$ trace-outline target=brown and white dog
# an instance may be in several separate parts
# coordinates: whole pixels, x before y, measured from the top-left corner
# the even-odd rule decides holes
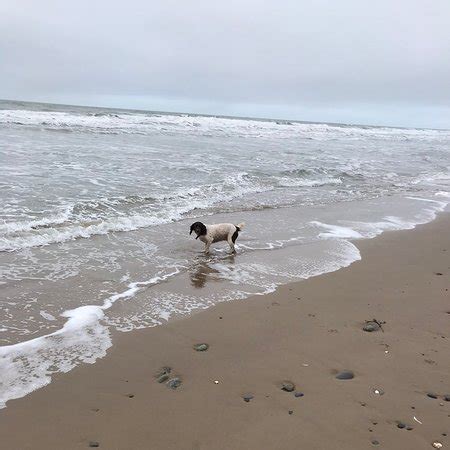
[[[196,239],[199,239],[205,243],[205,253],[209,253],[210,244],[221,241],[227,241],[230,246],[232,252],[235,253],[235,245],[234,245],[239,233],[243,228],[245,224],[243,223],[236,225],[229,223],[224,223],[207,225],[200,222],[194,222],[190,228],[190,235],[194,231],[197,235]]]

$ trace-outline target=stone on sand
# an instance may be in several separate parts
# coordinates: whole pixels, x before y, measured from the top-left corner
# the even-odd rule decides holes
[[[342,380],[349,380],[354,378],[354,374],[352,371],[348,370],[344,370],[337,373],[338,374],[334,377],[337,379]]]
[[[171,368],[169,367],[164,367],[160,369],[156,376],[156,378],[158,383],[163,383],[169,379],[169,375],[171,372]]]
[[[373,332],[381,330],[379,324],[374,321],[368,321],[364,324],[363,329],[364,331],[369,332]]]
[[[173,378],[167,382],[167,386],[174,390],[178,388],[182,383],[181,379],[179,378]]]
[[[196,344],[193,346],[194,350],[195,350],[199,352],[207,351],[209,348],[209,344],[205,343],[198,343],[200,344]]]
[[[281,389],[284,391],[289,392],[293,392],[295,389],[295,384],[289,381],[283,381]]]

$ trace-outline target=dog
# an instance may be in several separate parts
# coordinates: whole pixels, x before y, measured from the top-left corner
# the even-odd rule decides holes
[[[196,222],[191,225],[189,234],[191,235],[193,231],[196,233],[198,239],[205,243],[205,253],[209,253],[209,249],[212,243],[223,241],[227,241],[231,249],[232,253],[236,253],[235,247],[235,243],[240,231],[242,230],[245,224],[243,223],[236,225],[229,223],[224,223],[207,225],[200,222]]]

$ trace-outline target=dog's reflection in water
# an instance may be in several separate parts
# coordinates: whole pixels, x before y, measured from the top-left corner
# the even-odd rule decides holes
[[[234,266],[235,260],[235,254],[230,254],[223,257],[209,257],[205,258],[203,257],[199,257],[196,262],[195,266],[189,271],[191,283],[195,288],[201,288],[205,287],[206,283],[210,281],[220,281],[220,278],[215,274],[220,274],[220,271],[212,267],[211,268],[211,263],[219,263]]]

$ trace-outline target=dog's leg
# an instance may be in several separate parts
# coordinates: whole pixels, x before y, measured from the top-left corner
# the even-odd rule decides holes
[[[231,233],[230,235],[228,235],[227,241],[230,247],[232,253],[236,253],[235,247],[232,237]]]
[[[208,241],[206,242],[205,243],[205,251],[204,249],[205,254],[209,254],[209,251],[211,243],[212,242]]]

